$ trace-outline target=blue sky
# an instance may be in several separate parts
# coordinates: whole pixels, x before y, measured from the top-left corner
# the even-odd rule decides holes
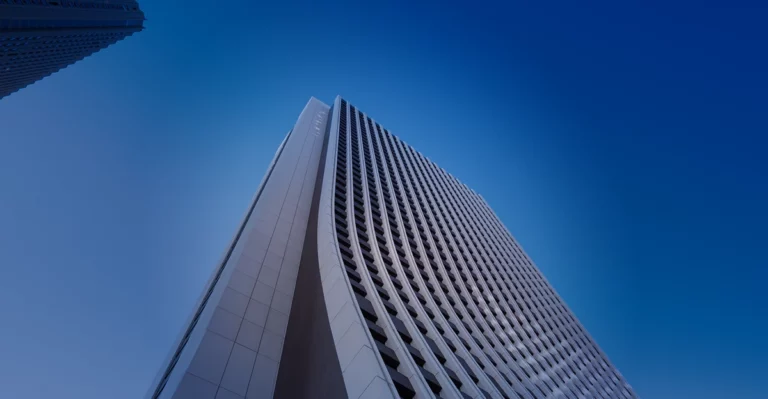
[[[485,3],[428,5],[309,2],[271,4],[141,0],[147,19],[146,30],[0,101],[0,386],[0,398],[135,398],[144,394],[241,218],[277,146],[311,95],[329,102],[339,93],[484,196],[606,353],[643,398],[765,398],[768,259],[766,252],[768,213],[768,138],[768,71],[766,9],[750,5],[645,5],[633,3],[516,5]]]

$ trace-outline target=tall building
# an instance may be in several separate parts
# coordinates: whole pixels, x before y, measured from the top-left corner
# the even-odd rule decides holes
[[[332,108],[312,98],[281,145],[235,237],[207,285],[189,323],[146,397],[151,399],[364,398],[636,398],[635,394],[529,259],[483,198],[343,99],[337,97]]]
[[[0,99],[17,91],[143,29],[144,15],[134,0],[0,0]]]

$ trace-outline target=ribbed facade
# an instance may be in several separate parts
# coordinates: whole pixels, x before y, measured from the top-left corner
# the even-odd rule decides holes
[[[313,194],[298,200],[309,212],[292,218],[292,226],[304,226],[300,247],[288,244],[281,257],[300,257],[288,304],[279,310],[289,315],[280,339],[279,349],[268,347],[271,369],[259,364],[263,348],[237,347],[253,300],[265,302],[263,291],[270,293],[276,288],[257,286],[268,263],[272,237],[247,232],[232,243],[236,257],[227,257],[218,270],[226,283],[209,282],[210,293],[244,285],[249,295],[243,308],[232,308],[231,300],[215,299],[198,307],[198,314],[233,313],[230,323],[242,326],[224,328],[221,320],[208,319],[187,331],[194,336],[228,335],[231,345],[184,344],[175,353],[191,359],[166,369],[166,375],[178,375],[168,390],[154,389],[151,398],[434,398],[636,398],[635,394],[565,305],[482,198],[345,100],[338,98],[323,117],[312,117],[311,107],[319,107],[317,100],[311,100],[290,136],[300,137],[312,133],[316,160],[296,169],[308,168],[303,183]],[[258,214],[283,214],[275,209],[294,202],[288,198],[268,204],[257,197],[253,207],[261,209]],[[266,219],[251,212],[243,224],[253,230]],[[295,164],[294,160],[278,153],[274,166]],[[237,385],[226,377],[236,367],[242,367]],[[277,184],[269,172],[260,195]],[[249,279],[237,274],[237,270],[250,270]],[[259,247],[260,258],[247,255]],[[282,152],[298,144],[289,140]]]
[[[542,398],[546,397],[631,398],[635,395],[481,197],[351,105],[341,99],[334,190],[334,217],[336,238],[348,281],[386,370],[401,397],[428,397],[430,393],[447,397]]]
[[[144,16],[135,0],[0,0],[0,98],[4,97],[137,32],[143,29]]]

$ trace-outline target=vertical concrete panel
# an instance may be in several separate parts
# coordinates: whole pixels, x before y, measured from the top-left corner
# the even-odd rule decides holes
[[[307,104],[291,132],[281,147],[232,246],[228,251],[222,264],[215,273],[188,328],[168,364],[159,377],[157,385],[149,393],[148,398],[171,398],[182,387],[189,387],[195,380],[183,378],[187,370],[215,386],[210,397],[231,395],[254,397],[271,397],[293,300],[300,256],[304,243],[312,197],[301,193],[313,193],[323,141],[322,135],[317,135],[314,126],[326,124],[329,107],[313,98]],[[258,371],[240,370],[249,363],[251,351],[255,356],[254,364],[258,364],[268,375],[262,376]],[[259,387],[245,391],[252,377],[257,377]],[[207,336],[206,329],[217,336],[220,340]],[[226,386],[218,390],[223,377]],[[277,301],[272,302],[277,291]]]
[[[233,346],[233,341],[229,340],[218,334],[209,331],[205,334],[193,360],[188,369],[188,372],[217,385],[220,383],[227,362]]]

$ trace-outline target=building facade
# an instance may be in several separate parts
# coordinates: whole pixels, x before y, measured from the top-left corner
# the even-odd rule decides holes
[[[0,0],[0,99],[19,90],[143,29],[144,16],[135,0]]]
[[[320,398],[633,398],[637,397],[481,197],[343,99],[337,97],[332,108],[312,98],[281,145],[230,247],[209,281],[191,319],[146,397],[151,399]]]

